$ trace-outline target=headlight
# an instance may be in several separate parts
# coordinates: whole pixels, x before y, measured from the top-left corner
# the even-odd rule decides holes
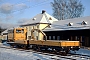
[[[72,46],[71,48],[73,48]]]

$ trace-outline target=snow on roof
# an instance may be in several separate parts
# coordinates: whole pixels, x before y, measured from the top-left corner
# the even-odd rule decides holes
[[[60,20],[52,23],[51,28],[48,28],[43,31],[51,31],[64,30],[72,30],[85,29],[90,29],[90,19],[89,21],[90,17],[89,15],[88,17],[74,18],[72,19]],[[72,25],[67,25],[70,24]],[[83,23],[83,24],[82,25],[82,23]]]
[[[0,34],[3,35],[4,33],[8,33],[8,29],[7,29]]]
[[[13,30],[14,28],[18,28],[20,26],[9,28],[2,32],[1,35],[6,34],[4,33],[8,33],[8,30]],[[20,28],[22,28],[21,26]]]
[[[55,21],[59,21],[57,19],[48,14],[48,13],[45,12],[43,13],[38,14],[29,20],[22,24],[21,25],[21,26],[34,24],[39,23],[50,23],[50,24],[54,22]]]

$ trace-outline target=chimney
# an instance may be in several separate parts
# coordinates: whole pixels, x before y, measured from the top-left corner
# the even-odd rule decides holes
[[[42,10],[42,14],[46,12],[45,10]]]

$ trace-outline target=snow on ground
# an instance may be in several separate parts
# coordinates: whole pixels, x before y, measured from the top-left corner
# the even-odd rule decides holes
[[[81,48],[81,49],[78,50],[80,51],[76,51],[76,55],[77,54],[87,55],[90,56],[90,50]],[[71,53],[74,53],[74,51],[71,51]]]
[[[53,57],[51,56],[44,55],[30,52],[19,51],[17,50],[8,49],[0,48],[0,60],[52,60],[56,59],[54,58],[59,59],[58,57],[54,56]],[[61,59],[63,60],[63,58]],[[55,59],[52,59],[53,58]]]
[[[84,49],[80,49],[80,50],[75,53],[81,54],[88,55],[90,56],[90,50]]]
[[[61,58],[56,56],[50,56],[36,53],[30,52],[21,51],[17,50],[10,49],[0,48],[0,60],[56,60],[54,59],[59,60],[71,60],[69,59]],[[80,50],[75,53],[78,53],[90,55],[90,50],[82,49],[80,49]],[[77,57],[69,56],[65,56],[63,57],[68,57],[69,58],[69,57],[77,60],[90,60],[90,59]],[[0,43],[0,46],[9,46],[9,45],[5,43],[3,44]],[[64,56],[60,56],[62,57]]]

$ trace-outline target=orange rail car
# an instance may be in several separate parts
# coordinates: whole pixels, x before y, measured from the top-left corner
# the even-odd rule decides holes
[[[50,49],[55,51],[62,52],[60,51],[67,52],[67,53],[71,50],[75,50],[73,51],[78,50],[79,50],[80,45],[79,42],[80,41],[66,41],[68,40],[64,41],[66,40],[62,41],[64,40],[60,41],[52,40],[47,40],[47,38],[46,34],[42,31],[38,29],[32,29],[31,32],[31,39],[30,40],[26,40],[27,34],[27,30],[24,28],[14,28],[13,30],[9,30],[8,33],[8,42],[10,43],[11,42],[15,42],[13,44],[20,47],[29,48],[37,49],[40,50],[38,49],[42,50],[42,49],[46,50]],[[35,31],[43,33],[42,34],[45,38],[45,40],[36,40],[33,33]]]

